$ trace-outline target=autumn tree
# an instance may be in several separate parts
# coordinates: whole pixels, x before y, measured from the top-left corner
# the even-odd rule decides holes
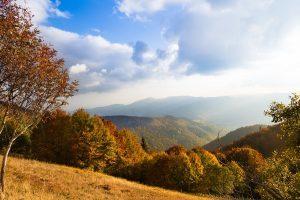
[[[268,111],[266,111],[266,114],[272,117],[272,122],[279,124],[281,131],[279,134],[281,138],[285,144],[282,150],[274,153],[272,157],[268,159],[268,165],[262,173],[260,177],[262,182],[258,190],[259,194],[265,199],[300,199],[300,129],[300,95],[293,94],[290,98],[289,104],[285,104],[276,102],[272,103]]]
[[[112,165],[116,162],[117,154],[117,144],[114,136],[106,126],[101,117],[97,116],[90,116],[87,112],[82,109],[78,109],[71,117],[72,127],[72,144],[71,148],[72,154],[72,159],[71,163],[75,166],[82,168],[86,168],[91,169],[97,171],[104,171],[107,167]]]
[[[200,159],[204,167],[204,171],[201,185],[198,189],[199,192],[206,193],[222,195],[233,194],[235,190],[243,184],[245,176],[244,171],[236,162],[231,162],[223,166],[218,160],[216,156],[208,151],[200,147],[196,147],[191,150],[200,158]]]
[[[220,166],[220,164],[216,156],[208,151],[203,149],[204,148],[198,147],[196,147],[191,150],[196,153],[200,158],[204,167],[208,167],[214,165]]]
[[[226,153],[226,157],[228,161],[235,161],[243,167],[249,174],[250,175],[257,172],[258,170],[266,165],[266,162],[262,154],[255,150],[250,148],[233,148],[233,149],[227,152]]]
[[[243,169],[235,162],[230,162],[224,166],[218,165],[214,165],[206,166],[206,168],[204,168],[204,172],[203,181],[199,190],[203,193],[215,194],[220,195],[230,195],[234,193],[236,189],[238,189],[244,185],[245,174]]]
[[[200,184],[203,173],[203,166],[199,157],[192,151],[188,151],[181,146],[173,146],[165,152],[154,155],[152,159],[146,160],[143,164],[142,175],[142,179],[144,183],[171,189],[175,189],[181,191],[193,192],[197,192],[198,188]]]
[[[227,162],[234,161],[236,162],[244,169],[245,173],[245,180],[247,187],[242,191],[240,191],[240,194],[248,198],[252,198],[256,199],[259,198],[259,194],[256,191],[257,186],[260,184],[259,179],[259,175],[258,175],[267,165],[267,164],[262,154],[255,150],[250,148],[244,148],[246,147],[242,148],[234,148],[229,151],[225,152]]]
[[[31,21],[32,15],[25,9],[17,5],[15,1],[11,0],[0,0],[0,101],[1,105],[0,118],[0,134],[2,134],[6,124],[10,124],[13,128],[13,133],[10,138],[3,157],[1,172],[1,190],[4,191],[4,179],[7,160],[11,147],[16,139],[22,135],[29,134],[33,127],[35,127],[42,118],[45,112],[53,110],[67,104],[67,98],[72,96],[77,86],[77,82],[71,82],[67,71],[64,66],[64,60],[57,58],[57,52],[40,38],[39,32],[33,25]]]
[[[51,113],[47,113],[44,117],[43,121],[38,124],[36,128],[34,128],[30,137],[31,141],[31,149],[32,157],[39,160],[63,164],[70,164],[71,156],[71,148],[73,140],[73,134],[71,120],[71,116],[64,111],[60,110],[56,110]]]

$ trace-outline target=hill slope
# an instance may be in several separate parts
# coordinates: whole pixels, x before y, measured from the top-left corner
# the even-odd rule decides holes
[[[239,96],[217,97],[188,97],[184,96],[176,97],[170,97],[163,99],[151,99],[153,98],[146,99],[127,105],[115,105],[90,109],[88,111],[93,114],[98,114],[103,116],[120,115],[156,117],[169,115],[181,118],[187,118],[193,120],[201,120],[208,121],[226,128],[234,129],[240,127],[255,124],[265,124],[271,122],[264,114],[264,109],[265,111],[273,100],[286,102],[288,98],[288,94],[266,94],[264,95]]]
[[[150,187],[105,175],[98,173],[63,166],[22,159],[10,158],[8,163],[6,194],[7,199],[54,200],[74,199],[79,200],[105,200],[109,199],[122,200],[136,200],[140,199],[147,200],[172,200],[176,199],[189,200],[204,200],[215,199],[217,198],[203,197],[199,197],[166,190],[154,187]]]
[[[258,131],[247,135],[229,145],[222,148],[223,151],[229,150],[236,147],[246,147],[244,146],[250,147],[260,152],[266,157],[267,157],[271,156],[274,151],[279,149],[283,146],[283,142],[278,135],[279,132],[280,134],[280,127],[278,126],[269,126],[271,127],[264,128]]]
[[[191,148],[195,146],[200,146],[210,141],[215,138],[217,134],[219,129],[215,126],[209,124],[197,122],[192,121],[187,119],[177,118],[169,116],[152,118],[148,117],[122,116],[106,116],[105,119],[110,120],[120,129],[124,128],[128,128],[132,130],[139,138],[144,137],[146,141],[151,149],[160,150],[165,150],[170,147],[177,144],[181,144],[187,148]]]
[[[224,136],[219,139],[220,140],[216,139],[203,146],[204,149],[211,151],[215,150],[215,149],[219,148],[220,144],[223,147],[229,145],[247,135],[258,131],[262,128],[266,127],[266,125],[254,125],[252,126],[242,127],[230,132]]]

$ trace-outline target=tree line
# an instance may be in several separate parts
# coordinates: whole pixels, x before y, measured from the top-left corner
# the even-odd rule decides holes
[[[12,149],[14,153],[22,154],[33,159],[67,165],[106,173],[114,176],[121,177],[148,185],[158,186],[164,188],[198,194],[230,195],[237,197],[260,199],[293,199],[299,196],[299,165],[300,167],[298,134],[291,135],[286,133],[287,121],[281,122],[279,126],[283,129],[278,133],[286,143],[279,152],[273,152],[272,156],[266,158],[261,152],[246,146],[219,149],[213,152],[207,151],[200,147],[195,147],[189,150],[180,145],[173,146],[165,151],[149,151],[146,139],[139,141],[134,133],[126,129],[118,130],[113,123],[97,115],[91,115],[81,108],[71,114],[59,109],[45,115],[43,120],[33,129],[31,135],[25,136],[18,139]],[[268,112],[271,116],[277,114],[282,110],[274,110],[275,103]],[[11,133],[12,129],[8,126],[4,135]],[[290,100],[300,102],[299,97],[295,96]],[[5,147],[7,142],[1,141],[0,145]],[[289,105],[285,108],[290,110]]]

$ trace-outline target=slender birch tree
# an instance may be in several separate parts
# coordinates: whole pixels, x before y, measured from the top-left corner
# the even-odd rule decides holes
[[[67,99],[73,95],[78,85],[76,81],[71,81],[67,71],[64,66],[64,60],[57,58],[57,52],[40,37],[38,29],[31,23],[32,15],[28,10],[19,6],[14,0],[0,0],[0,137],[2,137],[7,126],[13,127],[13,132],[9,136],[9,142],[4,152],[1,169],[0,178],[0,188],[3,195],[5,183],[4,180],[7,160],[10,150],[15,140],[20,136],[24,134],[29,134],[32,129],[39,123],[45,113],[53,110],[67,104]]]

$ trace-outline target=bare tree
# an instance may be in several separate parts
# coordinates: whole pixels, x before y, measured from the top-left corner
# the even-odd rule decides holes
[[[67,99],[73,95],[78,85],[76,81],[71,81],[69,77],[68,72],[64,67],[64,61],[57,58],[57,53],[52,47],[45,43],[39,35],[39,31],[34,27],[31,21],[32,15],[25,9],[17,5],[14,0],[0,0],[0,136],[8,123],[14,130],[10,136],[8,146],[6,147],[2,162],[0,178],[0,185],[2,193],[4,192],[4,181],[7,159],[11,148],[15,140],[21,135],[30,133],[30,130],[38,124],[46,112],[59,108],[67,103]]]

